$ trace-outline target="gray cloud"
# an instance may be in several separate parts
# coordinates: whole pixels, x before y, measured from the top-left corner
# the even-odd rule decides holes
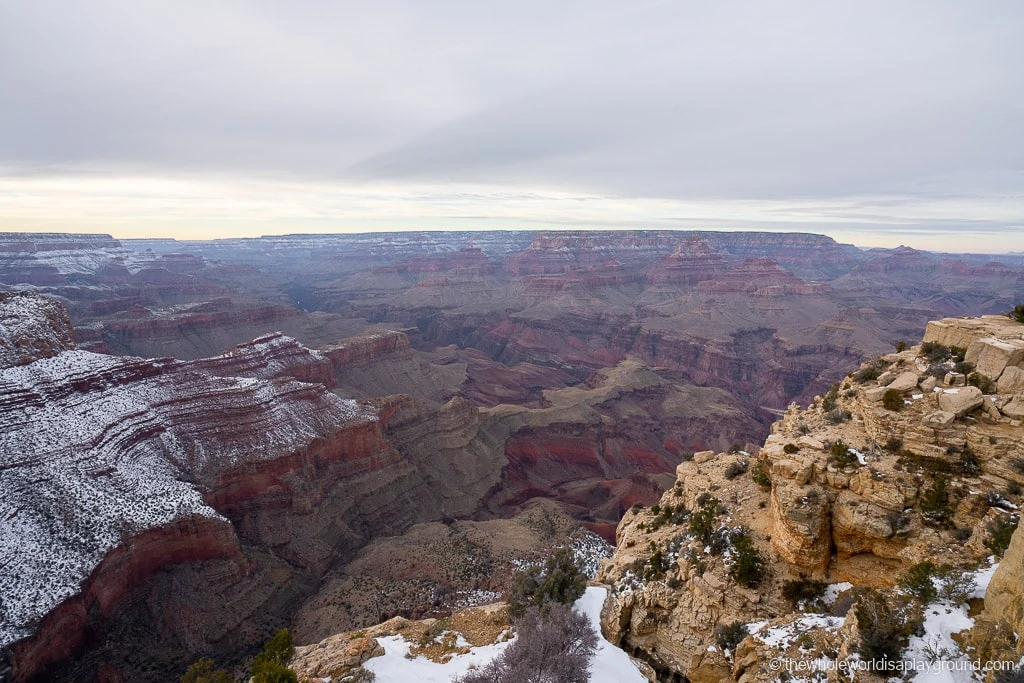
[[[351,2],[304,0],[288,3],[217,0],[201,3],[112,0],[81,2],[0,0],[0,166],[10,173],[101,172],[259,174],[263,177],[331,179],[348,182],[480,183],[601,193],[608,196],[689,199],[770,199],[898,194],[902,197],[1020,197],[1024,192],[1024,6],[1014,0],[986,2],[624,2],[620,1],[483,3],[466,0]]]

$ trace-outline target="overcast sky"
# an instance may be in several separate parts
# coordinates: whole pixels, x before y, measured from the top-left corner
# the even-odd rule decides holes
[[[896,2],[751,2],[488,0],[276,1],[0,0],[0,230],[102,231],[121,236],[205,237],[319,231],[594,227],[766,229],[822,232],[856,244],[976,251],[1024,250],[1024,9],[1020,0]]]

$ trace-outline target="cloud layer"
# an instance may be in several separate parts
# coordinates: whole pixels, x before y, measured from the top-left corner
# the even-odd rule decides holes
[[[369,220],[417,227],[411,219],[484,217],[497,196],[507,222],[601,226],[602,221],[555,198],[579,195],[631,209],[606,215],[639,222],[707,220],[706,227],[833,225],[888,234],[883,228],[943,232],[977,228],[1017,249],[1024,221],[1024,6],[1017,2],[718,2],[481,2],[390,0],[368,3],[303,0],[287,3],[212,0],[206,3],[42,0],[37,3],[0,2],[0,223],[32,229],[47,196],[62,194],[65,210],[88,200],[89,184],[117,178],[130,205],[146,187],[164,193],[168,178],[241,187],[252,181],[294,208],[287,220],[300,224],[313,212],[327,229],[351,229],[347,204],[332,215],[323,197],[370,202],[376,196],[403,198],[395,214],[378,204]],[[186,225],[190,205],[156,194],[149,211],[162,202]],[[47,220],[83,229],[74,212],[50,207]],[[406,215],[427,187],[433,213]],[[246,209],[225,207],[224,220],[245,221]],[[545,196],[547,203],[511,201],[524,193]],[[125,217],[113,195],[111,221]],[[435,211],[448,195],[457,211]],[[322,198],[304,206],[304,194]]]

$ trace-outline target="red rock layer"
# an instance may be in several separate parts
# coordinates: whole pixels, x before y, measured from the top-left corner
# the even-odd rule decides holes
[[[156,573],[174,565],[218,558],[232,559],[242,564],[243,557],[232,527],[224,521],[205,517],[194,517],[180,520],[168,526],[142,532],[110,552],[83,583],[81,593],[63,602],[40,622],[34,637],[17,642],[11,647],[9,657],[13,680],[37,680],[54,667],[76,656],[86,645],[92,628],[112,615],[126,596]]]
[[[397,331],[385,331],[383,332],[342,339],[337,344],[321,349],[322,353],[330,360],[336,371],[341,371],[347,367],[379,359],[383,357],[411,357],[411,349],[407,335]]]

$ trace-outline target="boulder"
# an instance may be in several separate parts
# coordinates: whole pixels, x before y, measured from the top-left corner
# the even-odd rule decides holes
[[[1001,394],[1015,394],[1024,392],[1024,369],[1012,366],[1005,369],[999,379],[997,385],[997,391]]]
[[[877,381],[880,386],[885,386],[892,382],[897,376],[897,372],[890,370],[882,373],[878,376]]]
[[[1012,419],[1019,419],[1024,418],[1024,394],[1018,394],[1008,403],[1000,409],[1003,415]]]
[[[881,387],[875,387],[868,389],[864,392],[865,397],[868,401],[875,402],[880,402],[888,388],[883,386]]]
[[[937,381],[935,377],[929,375],[922,380],[919,385],[921,389],[924,393],[928,393],[932,391],[936,385]]]
[[[964,374],[955,372],[948,372],[944,378],[944,383],[946,386],[957,387],[961,387],[966,385],[966,377]]]
[[[981,390],[976,387],[970,386],[967,386],[952,390],[943,391],[938,397],[938,401],[941,411],[953,413],[958,417],[961,417],[967,413],[981,406],[984,400]]]
[[[948,426],[955,420],[956,416],[953,412],[938,411],[925,416],[922,420],[922,424],[927,427],[934,428],[943,428]]]
[[[919,376],[914,372],[908,371],[902,373],[894,379],[891,383],[887,385],[886,389],[891,389],[903,392],[909,391],[917,387]]]
[[[1015,366],[1024,361],[1024,340],[1016,339],[998,339],[994,337],[987,337],[973,341],[967,349],[965,360],[974,364],[977,372],[994,379],[998,378],[1008,366]]]
[[[708,450],[694,453],[694,462],[698,464],[702,464],[711,461],[715,456],[715,452],[712,450]]]

